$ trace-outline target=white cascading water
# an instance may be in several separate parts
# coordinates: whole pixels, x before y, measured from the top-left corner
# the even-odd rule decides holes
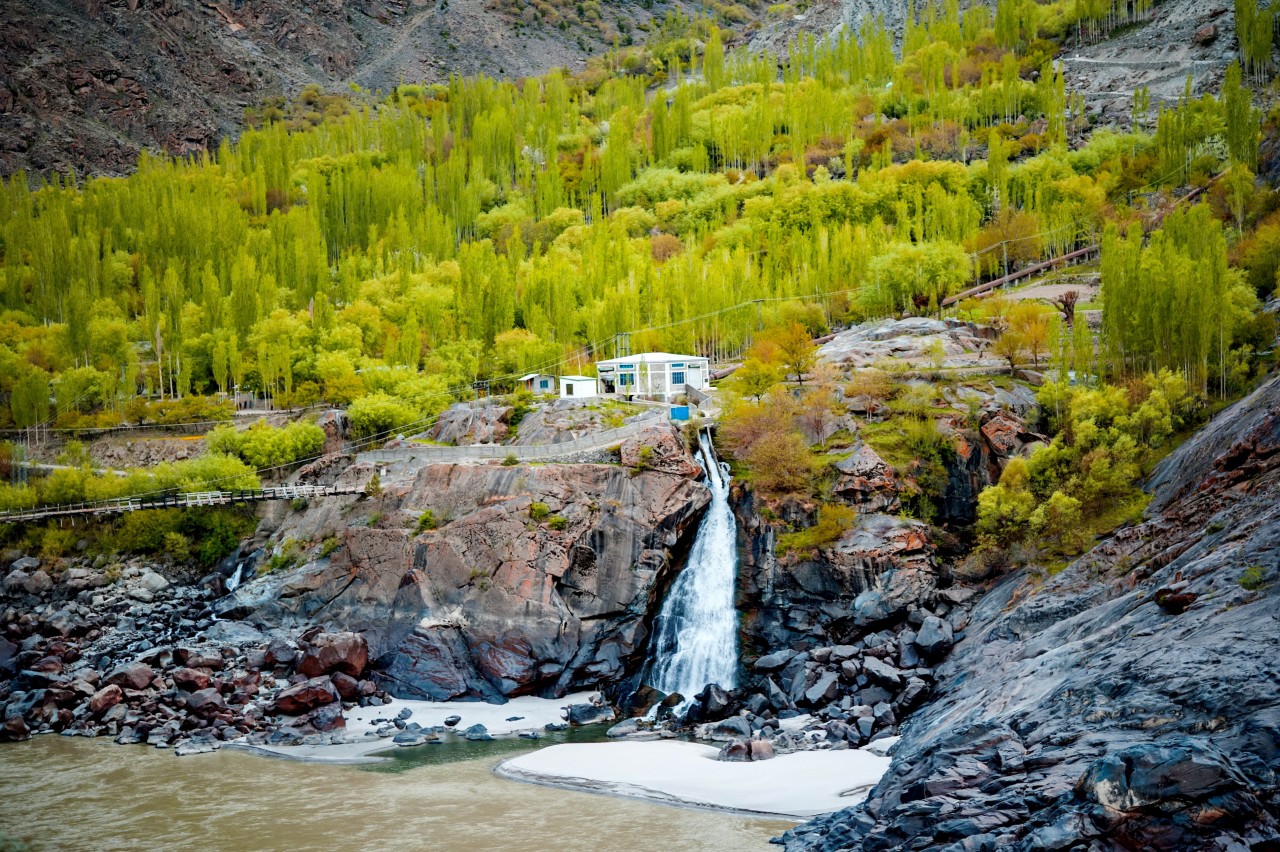
[[[700,449],[712,500],[699,528],[685,567],[676,579],[663,603],[656,621],[650,655],[648,685],[668,694],[679,693],[687,703],[710,682],[731,690],[736,684],[737,662],[737,629],[735,603],[735,587],[737,568],[736,521],[729,503],[729,476],[727,466],[717,462],[707,437],[699,434]]]

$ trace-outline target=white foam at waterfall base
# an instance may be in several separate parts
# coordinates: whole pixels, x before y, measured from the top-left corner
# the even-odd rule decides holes
[[[688,702],[709,683],[715,683],[726,689],[736,686],[737,655],[737,623],[734,598],[737,566],[736,521],[729,503],[729,477],[727,467],[717,463],[706,435],[699,435],[700,451],[713,499],[700,525],[684,569],[677,577],[664,601],[655,624],[647,683],[666,694],[679,693]]]

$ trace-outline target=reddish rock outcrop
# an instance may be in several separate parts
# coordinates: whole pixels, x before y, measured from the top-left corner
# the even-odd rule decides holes
[[[850,456],[837,462],[834,466],[841,475],[833,490],[834,494],[843,501],[853,506],[859,513],[896,512],[900,507],[899,495],[900,483],[896,471],[870,447],[864,444],[857,447]]]
[[[154,670],[149,666],[140,662],[123,664],[108,674],[105,680],[107,684],[115,684],[125,689],[140,690],[146,688],[151,682],[154,677]]]
[[[275,706],[278,712],[294,716],[306,713],[318,707],[338,701],[340,696],[328,677],[317,677],[300,683],[281,691],[276,697]]]
[[[638,470],[650,470],[682,477],[695,478],[703,474],[701,466],[692,460],[678,434],[670,424],[662,423],[647,427],[623,442],[621,449],[621,461],[624,466]]]
[[[297,666],[298,672],[310,678],[340,672],[352,678],[358,678],[363,672],[368,661],[368,646],[364,637],[357,633],[349,632],[330,633],[322,632],[307,640],[303,655]]]

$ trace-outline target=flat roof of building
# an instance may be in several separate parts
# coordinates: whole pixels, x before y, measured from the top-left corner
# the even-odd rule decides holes
[[[703,356],[678,354],[659,352],[647,352],[618,358],[599,360],[596,364],[616,364],[637,362],[642,363],[647,363],[681,361],[692,361],[697,360],[706,361],[710,360]]]
[[[596,381],[595,377],[591,377],[575,375],[564,375],[560,377],[561,381],[571,380],[572,381]]]

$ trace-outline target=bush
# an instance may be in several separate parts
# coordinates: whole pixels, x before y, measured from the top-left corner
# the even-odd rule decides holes
[[[262,576],[279,571],[286,571],[298,564],[300,557],[299,543],[296,539],[290,538],[282,543],[262,566],[258,570],[258,575]]]
[[[520,463],[515,453],[509,453],[504,458],[502,462],[503,466],[515,466]]]
[[[55,526],[50,526],[45,529],[41,539],[41,553],[43,557],[51,559],[58,558],[70,552],[74,547],[78,539],[77,531],[72,528],[62,528]]]
[[[415,536],[429,530],[437,529],[438,523],[434,510],[427,509],[420,515],[415,528]]]
[[[567,529],[569,522],[567,518],[559,515],[556,515],[549,518],[548,525],[552,530],[561,531]]]
[[[255,530],[256,522],[252,510],[244,507],[221,508],[184,510],[174,509],[136,511],[123,515],[103,537],[102,543],[107,550],[120,553],[158,553],[180,551],[179,539],[186,543],[186,555],[178,558],[191,558],[193,546],[196,561],[205,566],[211,566],[235,550],[238,544]]]
[[[186,561],[190,556],[190,542],[184,535],[176,531],[165,533],[163,537],[163,551],[176,561]]]
[[[652,465],[653,447],[646,445],[640,447],[637,453],[637,458],[635,466],[636,471],[644,471],[650,469]]]
[[[353,438],[386,437],[400,428],[418,420],[419,415],[416,409],[398,398],[382,392],[377,392],[355,400],[348,409],[350,432]]]
[[[850,507],[839,504],[823,504],[818,511],[817,523],[805,529],[786,533],[779,536],[775,550],[780,554],[792,551],[808,551],[835,542],[856,523],[857,517],[856,512]]]
[[[529,516],[534,522],[541,523],[549,517],[550,513],[550,507],[545,503],[536,501],[531,503],[529,510]]]
[[[314,423],[296,422],[277,428],[260,421],[244,430],[238,430],[229,425],[216,428],[206,436],[206,445],[211,452],[238,457],[258,470],[286,465],[318,455],[325,444],[325,432]]]
[[[1034,510],[1029,519],[1031,529],[1041,537],[1042,541],[1053,545],[1062,553],[1068,555],[1077,555],[1084,546],[1084,526],[1080,501],[1055,490],[1050,498]]]
[[[1244,589],[1250,591],[1256,591],[1261,589],[1266,585],[1265,580],[1265,571],[1261,565],[1250,565],[1243,571],[1238,579],[1238,584]]]

